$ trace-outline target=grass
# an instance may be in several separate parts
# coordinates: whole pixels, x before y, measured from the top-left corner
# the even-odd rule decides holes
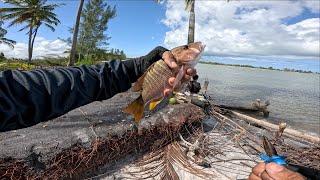
[[[68,59],[66,58],[49,58],[45,59],[34,59],[29,65],[26,60],[20,59],[10,59],[0,60],[0,71],[11,69],[25,70],[29,70],[37,68],[41,68],[60,67],[67,66],[68,62]],[[89,65],[98,64],[101,62],[99,61],[95,61],[89,58],[87,58],[75,63],[76,66],[83,65]]]
[[[228,64],[213,62],[206,62],[200,61],[201,64],[219,65],[229,66],[242,67],[252,68],[265,69],[271,70],[284,71],[291,72],[308,73],[313,73],[320,74],[319,72],[306,71],[300,70],[290,69],[286,68],[282,69],[277,69],[270,67],[257,67],[249,65],[245,65],[233,64]]]

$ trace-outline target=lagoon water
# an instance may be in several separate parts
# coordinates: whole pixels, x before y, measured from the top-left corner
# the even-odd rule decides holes
[[[265,120],[277,124],[282,121],[286,122],[289,127],[310,133],[320,135],[320,75],[314,73],[310,74],[306,73],[289,72],[261,69],[255,68],[237,67],[217,65],[212,65],[198,64],[197,69],[199,76],[199,80],[202,85],[206,78],[209,80],[209,89],[208,91],[211,97],[219,104],[241,106],[250,106],[255,99],[261,99],[263,103],[267,100],[270,100],[269,110],[271,111],[270,116]],[[263,119],[262,115],[255,118]]]

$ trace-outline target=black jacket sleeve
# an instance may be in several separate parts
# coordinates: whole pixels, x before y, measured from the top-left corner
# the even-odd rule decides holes
[[[161,59],[163,54],[167,49],[161,47],[157,47],[145,56],[123,61],[117,60],[113,60],[104,64],[88,66],[84,65],[77,67],[64,67],[53,69],[39,69],[27,71],[10,70],[0,71],[0,132],[32,126],[40,122],[52,119],[62,115],[73,109],[98,100],[104,100],[109,98],[120,92],[126,91],[131,87],[131,83],[135,82],[153,62]]]

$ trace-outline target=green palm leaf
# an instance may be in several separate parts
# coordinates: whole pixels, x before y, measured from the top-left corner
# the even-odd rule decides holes
[[[39,27],[43,24],[47,27],[52,31],[55,31],[54,27],[61,23],[60,22],[55,13],[53,13],[54,10],[64,4],[46,4],[48,0],[6,0],[3,2],[16,6],[12,8],[0,8],[0,19],[5,20],[9,20],[11,21],[8,26],[9,27],[16,25],[25,24],[19,31],[28,30],[27,34],[29,37],[29,48],[31,49],[31,53],[29,50],[29,62],[31,62],[34,39],[37,33],[36,32]],[[3,39],[3,43],[10,43],[10,41],[4,41]]]
[[[9,46],[10,48],[14,48],[14,45],[17,43],[15,41],[5,38],[0,38],[0,44],[5,44]]]

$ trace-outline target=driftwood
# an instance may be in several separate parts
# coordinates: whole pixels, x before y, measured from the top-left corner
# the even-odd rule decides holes
[[[267,100],[264,105],[261,105],[261,101],[260,99],[256,99],[254,103],[252,103],[252,105],[248,107],[239,106],[223,105],[214,105],[216,106],[227,109],[232,110],[249,111],[258,112],[262,112],[265,118],[269,117],[270,110],[269,112],[268,107],[270,104],[271,103]]]
[[[320,144],[320,138],[292,129],[288,128],[286,128],[283,133],[283,135],[290,136],[288,137],[295,138],[302,139],[302,140],[316,144]],[[270,129],[274,131],[278,131],[279,127],[279,126],[268,122],[256,119],[240,113],[234,111],[230,111],[231,114],[237,117],[245,120],[250,123],[254,123],[265,128]]]

